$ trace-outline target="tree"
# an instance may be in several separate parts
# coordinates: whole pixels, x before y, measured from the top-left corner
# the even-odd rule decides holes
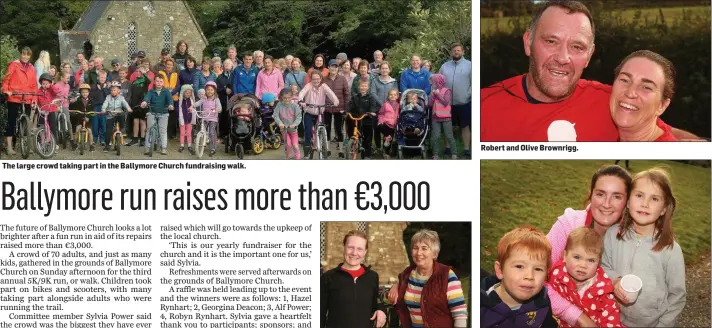
[[[8,35],[2,35],[0,38],[0,81],[4,78],[6,70],[10,62],[19,59],[20,55],[16,39],[12,36]],[[4,131],[6,127],[7,111],[5,101],[0,101],[0,135],[4,135]]]

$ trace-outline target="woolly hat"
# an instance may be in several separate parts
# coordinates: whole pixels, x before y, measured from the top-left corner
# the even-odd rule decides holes
[[[434,89],[440,89],[446,86],[446,81],[444,75],[438,73],[430,75],[430,79],[434,87]]]
[[[339,59],[343,60],[347,60],[348,59],[347,54],[342,52],[342,53],[337,54],[336,58]]]
[[[185,85],[182,85],[180,90],[181,96],[186,90],[190,90],[194,92],[192,85],[188,84],[184,84]]]
[[[271,102],[275,101],[276,98],[274,94],[270,93],[264,93],[262,96],[262,102]]]

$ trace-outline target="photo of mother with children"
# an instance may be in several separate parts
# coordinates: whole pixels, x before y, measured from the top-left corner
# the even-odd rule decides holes
[[[617,165],[605,165],[592,175],[584,210],[566,209],[551,226],[547,233],[531,225],[523,218],[515,228],[502,235],[491,237],[497,238],[494,268],[481,267],[482,279],[480,289],[480,307],[481,327],[679,327],[681,316],[691,293],[697,292],[686,288],[686,267],[682,249],[674,229],[682,225],[674,218],[681,200],[676,198],[668,170],[655,167],[632,174]],[[707,305],[706,313],[698,314],[709,320],[710,313]],[[482,237],[488,235],[487,227],[481,230]]]

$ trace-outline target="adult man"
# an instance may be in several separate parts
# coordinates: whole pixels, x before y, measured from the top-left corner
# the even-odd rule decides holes
[[[171,58],[170,53],[170,49],[166,48],[161,50],[161,56],[158,63],[153,66],[152,71],[156,74],[161,71],[165,71],[165,62],[169,59]],[[170,73],[172,72],[168,72],[166,73]]]
[[[421,60],[419,56],[415,55],[411,57],[411,67],[407,69],[401,74],[400,85],[400,93],[408,89],[418,89],[423,90],[429,95],[431,91],[431,88],[429,80],[431,74],[427,71],[421,69]]]
[[[230,45],[228,48],[228,52],[227,53],[228,59],[230,59],[234,66],[232,67],[236,67],[241,64],[240,60],[237,57],[237,50],[235,46],[234,45]]]
[[[251,94],[255,95],[256,81],[259,70],[256,66],[252,65],[253,59],[253,54],[247,52],[243,57],[243,64],[234,69],[234,73],[232,77],[232,88],[236,93]]]
[[[103,68],[103,58],[99,56],[98,56],[93,59],[94,66],[92,70],[91,68],[88,74],[88,83],[93,86],[94,85],[98,83],[98,73],[101,71],[105,71],[107,74],[107,78],[106,83],[111,82],[111,76],[109,75],[109,71]]]
[[[590,12],[582,3],[575,1],[550,1],[538,12],[523,37],[525,52],[530,58],[529,72],[500,82],[481,90],[481,141],[618,141],[618,131],[611,117],[609,105],[611,86],[592,81],[579,79],[587,66],[595,49],[595,27]],[[672,128],[658,119],[657,124],[665,130],[671,130],[678,139],[697,138],[688,133]]]
[[[346,234],[343,241],[344,249],[344,262],[321,275],[320,301],[321,307],[321,328],[369,328],[374,327],[374,319],[377,327],[383,327],[385,323],[385,314],[383,305],[377,302],[379,279],[378,273],[362,264],[368,249],[368,238],[364,232],[353,230]]]
[[[257,50],[253,52],[253,56],[255,63],[255,65],[259,71],[260,70],[263,68],[264,52],[261,51],[261,50]]]
[[[76,55],[76,59],[71,63],[72,71],[72,73],[76,72],[81,69],[81,63],[85,58],[83,52],[78,52]]]
[[[342,53],[337,54],[336,59],[338,67],[339,65],[340,67],[341,63],[348,60],[348,58],[347,54],[342,52]]]
[[[120,75],[121,63],[119,59],[116,58],[111,61],[112,70],[109,74],[108,79],[111,81],[120,81]]]
[[[132,57],[132,63],[129,67],[128,71],[128,75],[131,76],[137,69],[137,63],[139,60],[143,60],[146,56],[145,51],[139,51],[133,54]]]
[[[470,133],[472,104],[471,103],[471,95],[472,79],[471,75],[472,67],[472,63],[463,57],[463,46],[459,44],[455,44],[451,46],[451,55],[452,59],[443,64],[440,68],[439,73],[445,76],[447,88],[451,89],[451,96],[452,100],[451,104],[453,120],[453,124],[458,124],[463,142],[464,150],[463,154],[465,158],[470,158],[471,133]]]

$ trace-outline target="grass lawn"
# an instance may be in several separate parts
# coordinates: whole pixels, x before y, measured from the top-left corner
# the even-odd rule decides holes
[[[512,25],[509,21],[520,19],[520,22],[527,25],[531,22],[532,17],[523,16],[511,17],[495,18],[489,17],[481,18],[480,22],[481,34],[490,34],[497,31],[508,32],[512,31]],[[696,7],[679,7],[661,8],[667,25],[672,26],[678,21],[683,18],[683,10],[696,11],[708,17],[710,16],[710,6],[700,6]],[[660,19],[659,8],[647,8],[645,9],[640,9],[641,15],[641,20],[655,21]],[[632,19],[636,16],[637,9],[630,9],[620,12],[616,12],[615,15],[621,15],[628,19]]]
[[[481,225],[480,240],[480,264],[483,269],[493,273],[496,254],[496,246],[499,240],[505,233],[522,224],[530,224],[547,233],[558,217],[569,207],[578,210],[584,209],[583,203],[587,195],[591,177],[598,168],[606,164],[613,164],[614,160],[606,161],[591,161],[569,160],[562,161],[546,160],[541,161],[525,160],[505,161],[490,160],[481,162],[481,202],[480,219]],[[630,166],[633,174],[652,167],[661,165],[670,173],[673,185],[673,192],[677,201],[677,207],[673,220],[674,231],[683,251],[686,264],[691,264],[702,255],[710,252],[710,193],[710,169],[669,161],[631,161]],[[618,165],[625,166],[622,160]]]

